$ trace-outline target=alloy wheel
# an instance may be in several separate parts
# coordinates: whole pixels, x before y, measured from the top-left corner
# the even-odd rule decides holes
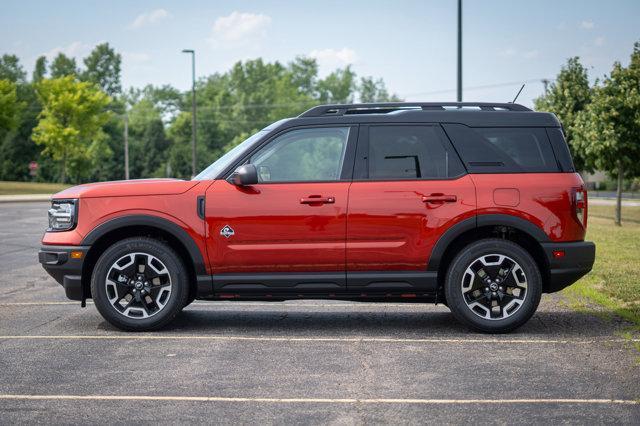
[[[499,320],[507,318],[515,314],[524,302],[527,296],[527,278],[522,268],[516,261],[509,257],[501,254],[487,254],[473,260],[463,274],[461,285],[462,295],[467,307],[479,317],[490,320]]]
[[[105,283],[106,294],[111,305],[117,312],[126,317],[136,319],[144,319],[155,315],[163,309],[169,300],[172,292],[172,281],[167,267],[156,257],[147,253],[137,252],[122,256],[112,264],[108,271]]]

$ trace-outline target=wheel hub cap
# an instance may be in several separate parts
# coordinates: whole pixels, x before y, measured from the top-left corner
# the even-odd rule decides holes
[[[482,255],[470,263],[463,275],[461,286],[463,298],[468,308],[475,314],[485,319],[492,320],[499,320],[507,318],[517,312],[527,297],[527,278],[521,266],[510,257],[500,254]]]
[[[165,265],[156,257],[147,253],[136,252],[125,255],[116,260],[108,270],[105,286],[107,296],[112,307],[121,314],[129,318],[142,319],[155,315],[163,309],[169,300],[172,292],[172,284],[169,272]]]

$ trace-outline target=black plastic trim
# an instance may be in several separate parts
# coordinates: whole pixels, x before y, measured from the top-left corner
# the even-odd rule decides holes
[[[122,228],[132,226],[146,226],[158,228],[169,233],[180,241],[186,248],[194,264],[196,275],[206,275],[207,273],[203,257],[197,245],[185,229],[174,223],[168,220],[154,216],[142,215],[126,215],[106,221],[95,228],[82,240],[82,245],[92,245],[100,238],[110,232]]]
[[[371,290],[378,291],[398,290],[410,291],[435,291],[437,288],[437,272],[433,271],[376,271],[368,272],[347,272],[347,289],[352,290],[357,289],[363,291],[367,291]]]
[[[43,245],[38,252],[38,258],[46,272],[65,288],[66,295],[69,299],[81,301],[85,297],[81,277],[84,260],[90,247],[86,246],[65,246]],[[70,256],[70,251],[81,251],[84,255],[79,259],[75,259]]]
[[[337,291],[344,290],[346,285],[346,277],[344,272],[329,272],[299,273],[293,272],[291,273],[262,273],[240,274],[218,274],[212,275],[213,287],[215,292],[241,292],[260,293],[278,291]]]
[[[559,291],[575,282],[592,270],[595,259],[596,248],[593,242],[581,241],[583,242],[573,242],[563,243],[551,242],[541,244],[545,253],[550,267],[549,272],[549,280],[544,290],[547,294]],[[553,251],[560,250],[564,251],[564,256],[559,258],[553,257]]]
[[[500,214],[482,214],[476,216],[477,227],[499,225],[513,227],[528,234],[540,243],[549,241],[549,237],[541,228],[526,220],[515,216]]]
[[[428,262],[427,271],[437,271],[443,256],[446,250],[454,240],[465,232],[476,228],[477,226],[476,216],[475,216],[457,223],[449,228],[445,232],[438,240],[435,244]]]
[[[484,226],[508,226],[519,230],[528,234],[540,243],[549,241],[549,238],[543,230],[529,221],[514,216],[498,214],[481,214],[464,220],[449,228],[437,241],[432,251],[427,268],[428,271],[437,271],[443,256],[446,250],[455,239],[467,231]]]

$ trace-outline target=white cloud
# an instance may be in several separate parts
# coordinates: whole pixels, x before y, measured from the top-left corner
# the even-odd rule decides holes
[[[136,52],[128,52],[126,51],[122,53],[123,59],[125,62],[138,63],[145,63],[150,61],[151,60],[151,56],[150,55],[146,53]]]
[[[129,26],[130,29],[137,29],[148,25],[157,23],[167,18],[171,17],[170,13],[164,9],[157,9],[150,12],[146,12],[141,14],[137,16],[134,20]]]
[[[56,47],[45,53],[48,58],[52,58],[56,56],[60,53],[62,53],[70,57],[83,56],[89,53],[92,47],[88,45],[79,41],[75,41],[67,46],[62,46]]]
[[[515,58],[533,59],[538,57],[540,52],[536,49],[530,50],[519,50],[513,47],[509,47],[498,52],[499,55],[504,57]]]
[[[267,29],[270,25],[272,20],[268,15],[248,13],[234,11],[230,15],[217,18],[214,23],[212,30],[212,34],[210,41],[215,44],[222,42],[242,43],[257,38],[265,38]]]
[[[356,63],[358,59],[356,52],[352,49],[345,47],[341,49],[334,49],[330,48],[318,50],[314,50],[309,53],[309,56],[316,59],[320,64],[330,66],[332,65],[340,67]]]
[[[594,45],[598,47],[604,46],[606,41],[605,37],[601,36],[597,37],[596,38],[594,41]]]
[[[592,30],[595,26],[594,22],[590,20],[585,20],[580,23],[580,28],[587,30]]]

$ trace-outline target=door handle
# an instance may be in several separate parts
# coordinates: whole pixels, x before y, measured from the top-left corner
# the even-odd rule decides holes
[[[311,195],[303,199],[302,197],[300,200],[300,204],[305,204],[309,205],[318,204],[331,204],[335,203],[335,197],[323,197],[319,195]]]
[[[457,196],[455,195],[436,194],[432,194],[428,196],[422,196],[422,202],[429,203],[449,203],[456,202],[457,200]]]

